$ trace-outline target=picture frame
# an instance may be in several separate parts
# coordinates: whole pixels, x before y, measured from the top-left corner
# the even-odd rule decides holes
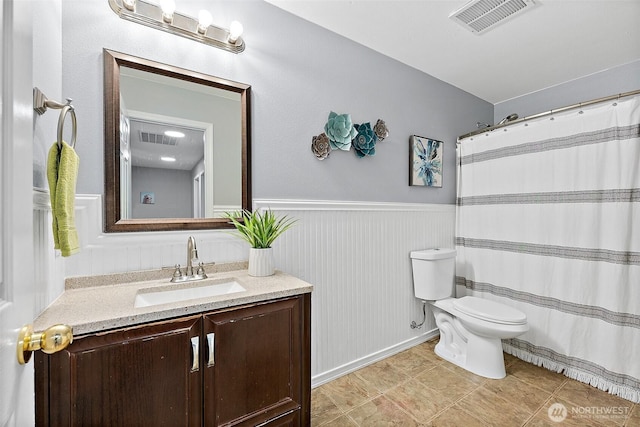
[[[155,204],[155,197],[154,192],[141,192],[140,195],[140,203],[143,204]]]
[[[411,135],[409,142],[409,186],[419,186],[441,188],[443,175],[443,141],[416,135]]]

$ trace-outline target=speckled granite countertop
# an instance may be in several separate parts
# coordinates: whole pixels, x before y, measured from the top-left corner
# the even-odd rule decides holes
[[[67,280],[66,291],[47,308],[34,322],[34,330],[43,330],[55,324],[61,323],[71,325],[76,336],[156,321],[206,312],[229,307],[287,297],[311,292],[313,288],[311,284],[297,278],[278,271],[274,275],[265,277],[250,277],[246,269],[231,269],[246,266],[241,262],[233,266],[217,266],[216,271],[206,270],[209,278],[201,281],[178,283],[170,283],[171,271],[151,272],[129,273],[125,275],[97,276]],[[174,302],[153,306],[134,308],[134,302],[138,291],[147,292],[172,288],[199,286],[205,286],[225,281],[224,279],[237,281],[246,291],[224,295]]]

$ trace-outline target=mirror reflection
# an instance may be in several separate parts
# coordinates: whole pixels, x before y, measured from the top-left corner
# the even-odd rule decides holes
[[[163,123],[130,116],[125,119],[128,123],[130,147],[123,147],[120,154],[121,164],[121,193],[124,201],[121,205],[121,218],[201,218],[206,217],[204,209],[207,200],[213,200],[214,195],[212,187],[204,182],[205,170],[209,170],[208,177],[212,172],[212,155],[205,160],[205,144],[210,138],[205,139],[205,128],[188,128],[172,124],[168,117]],[[240,206],[240,191],[238,191],[235,206]],[[236,188],[240,188],[240,180],[238,176]],[[140,199],[134,202],[133,197]]]
[[[247,109],[249,86],[105,50],[105,95],[106,129],[105,151],[107,231],[135,231],[155,229],[162,230],[188,228],[219,228],[229,226],[223,216],[224,212],[249,208],[248,137],[247,133],[248,113]],[[107,84],[112,85],[108,94]],[[109,184],[110,177],[116,182]]]

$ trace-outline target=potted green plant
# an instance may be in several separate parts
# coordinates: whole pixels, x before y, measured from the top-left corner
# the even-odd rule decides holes
[[[277,217],[271,210],[255,211],[241,210],[243,211],[228,212],[224,214],[226,218],[230,220],[240,234],[240,236],[251,245],[249,256],[249,274],[253,276],[268,276],[274,274],[275,269],[273,256],[272,243],[281,235],[293,225],[297,221],[286,216]]]

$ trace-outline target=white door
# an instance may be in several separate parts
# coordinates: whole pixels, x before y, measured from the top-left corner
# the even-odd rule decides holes
[[[33,2],[17,0],[2,0],[0,14],[1,29],[0,42],[2,49],[0,60],[0,253],[0,426],[28,426],[34,424],[33,362],[19,366],[16,356],[17,336],[19,328],[26,323],[32,323],[35,315],[33,229],[32,211],[33,207],[33,157],[32,42],[33,35],[31,10]]]

